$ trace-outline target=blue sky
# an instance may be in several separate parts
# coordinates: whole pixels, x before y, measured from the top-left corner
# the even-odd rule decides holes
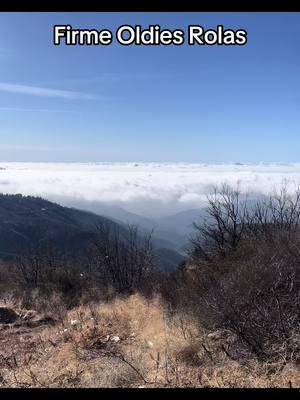
[[[51,13],[0,13],[0,161],[162,161],[207,162],[300,162],[300,54],[300,13]],[[70,24],[75,28],[115,29],[122,24],[139,24],[146,28],[151,24],[160,24],[162,28],[186,29],[189,24],[197,24],[209,29],[221,24],[226,28],[248,30],[248,42],[246,46],[125,46],[114,42],[111,46],[53,46],[53,24]]]

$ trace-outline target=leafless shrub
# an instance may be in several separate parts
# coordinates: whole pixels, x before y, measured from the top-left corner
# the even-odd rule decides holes
[[[212,328],[226,328],[237,334],[243,343],[258,357],[264,359],[286,357],[295,358],[295,350],[290,343],[294,335],[299,333],[300,285],[300,233],[299,226],[300,204],[300,192],[298,188],[293,195],[289,195],[285,186],[267,200],[258,201],[253,207],[247,207],[247,199],[242,197],[239,190],[224,186],[219,190],[215,189],[214,194],[209,197],[208,220],[203,226],[195,224],[197,235],[191,240],[191,261],[185,268],[183,284],[181,304],[197,313],[200,323]]]
[[[118,293],[132,294],[136,290],[141,289],[146,280],[154,271],[154,254],[151,242],[151,234],[140,235],[137,227],[129,225],[126,230],[122,230],[118,227],[113,227],[109,224],[104,223],[97,225],[97,234],[95,242],[95,260],[100,280],[107,286],[112,285]]]

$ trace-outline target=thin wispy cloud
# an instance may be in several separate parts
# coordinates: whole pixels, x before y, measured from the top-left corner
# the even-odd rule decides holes
[[[88,100],[99,99],[102,98],[96,95],[73,91],[56,89],[41,87],[8,83],[0,82],[0,92],[5,92],[9,93],[22,94],[43,97],[52,97],[73,100]]]
[[[173,79],[182,76],[177,72],[168,71],[168,73],[150,71],[148,72],[136,72],[132,73],[114,72],[105,72],[99,75],[94,76],[90,76],[59,79],[56,80],[44,81],[43,84],[60,84],[64,83],[80,85],[81,84],[87,84],[110,83],[115,83],[135,81],[140,81],[152,79]]]

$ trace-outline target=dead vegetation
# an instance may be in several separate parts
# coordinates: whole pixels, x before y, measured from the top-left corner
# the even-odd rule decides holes
[[[279,193],[249,205],[238,189],[222,186],[208,198],[208,220],[202,225],[195,224],[196,234],[191,240],[189,261],[181,265],[175,273],[163,274],[157,271],[150,236],[139,237],[137,229],[131,228],[128,235],[107,230],[105,226],[98,226],[98,234],[88,256],[74,260],[50,247],[32,249],[25,255],[2,265],[0,271],[0,387],[275,387],[300,388],[300,188],[291,195],[284,186]]]
[[[238,344],[237,339],[232,333],[225,331],[210,332],[200,328],[195,320],[179,314],[170,316],[158,297],[149,301],[137,294],[122,299],[118,298],[108,303],[93,303],[77,307],[65,313],[65,317],[60,320],[36,313],[32,310],[17,309],[16,304],[6,303],[5,307],[14,307],[19,316],[15,323],[1,325],[0,334],[0,377],[1,387],[279,387],[300,387],[298,366],[284,360],[274,363],[265,363],[250,355]]]

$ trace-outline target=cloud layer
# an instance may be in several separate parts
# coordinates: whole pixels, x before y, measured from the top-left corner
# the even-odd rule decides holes
[[[72,100],[85,100],[96,99],[97,96],[89,94],[78,92],[48,88],[32,86],[16,84],[0,82],[0,92],[3,92],[21,94],[30,95],[42,97],[51,97],[67,99]]]
[[[240,165],[231,164],[223,165],[190,164],[180,163],[103,163],[75,164],[59,163],[55,164],[47,163],[0,163],[0,193],[21,193],[27,195],[36,195],[66,204],[71,200],[86,202],[101,202],[118,205],[130,211],[150,216],[166,214],[186,209],[201,207],[205,204],[206,195],[212,190],[213,185],[224,183],[235,185],[239,183],[242,190],[246,192],[268,194],[278,187],[285,181],[291,182],[290,191],[300,182],[300,164],[274,164]]]

